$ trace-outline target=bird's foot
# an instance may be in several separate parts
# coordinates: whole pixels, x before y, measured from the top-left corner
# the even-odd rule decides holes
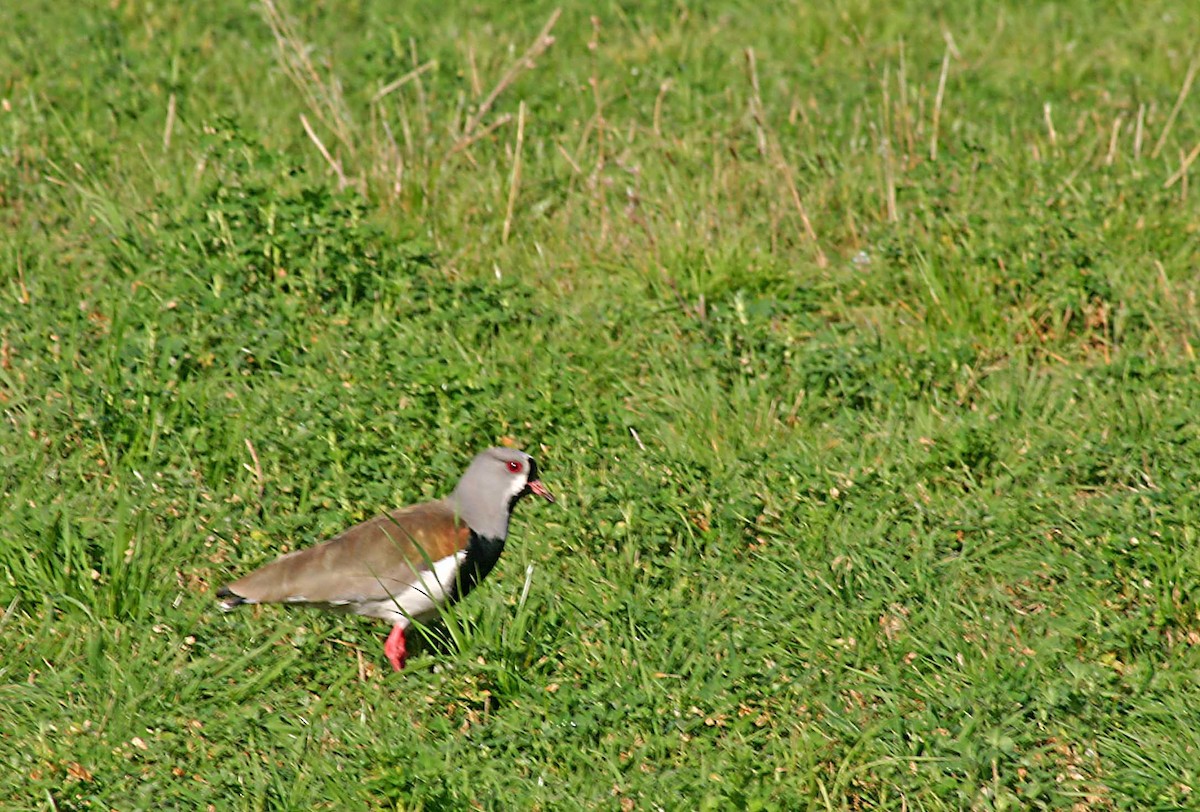
[[[404,627],[396,624],[386,639],[384,647],[385,654],[395,671],[403,670],[407,657],[404,632]]]

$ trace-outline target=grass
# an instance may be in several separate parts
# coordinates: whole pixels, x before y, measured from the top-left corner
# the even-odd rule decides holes
[[[219,3],[200,6],[126,3],[0,9],[0,324],[0,646],[0,806],[9,809],[1170,809],[1194,807],[1200,772],[1200,556],[1193,471],[1200,462],[1196,207],[1191,187],[1200,120],[1191,84],[1200,34],[1189,4],[993,3],[602,5],[587,12],[545,4]],[[535,452],[559,504],[522,504],[502,563],[397,676],[386,667],[378,623],[271,608],[221,616],[212,593],[227,578],[392,506],[443,494],[477,448],[506,440]]]

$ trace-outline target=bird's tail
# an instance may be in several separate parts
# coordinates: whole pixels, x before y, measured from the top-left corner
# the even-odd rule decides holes
[[[226,585],[217,590],[217,597],[221,599],[219,602],[219,606],[222,612],[229,612],[246,602],[244,598],[232,592]]]

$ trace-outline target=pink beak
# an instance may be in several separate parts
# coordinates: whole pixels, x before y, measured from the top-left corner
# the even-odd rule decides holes
[[[554,497],[540,480],[535,480],[527,481],[527,486],[531,492],[543,498],[547,501],[551,503],[555,501]]]

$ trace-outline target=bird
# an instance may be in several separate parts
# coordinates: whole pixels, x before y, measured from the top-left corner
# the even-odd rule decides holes
[[[512,510],[523,497],[533,493],[552,503],[556,500],[540,479],[538,465],[532,456],[514,448],[494,447],[477,453],[452,492],[444,498],[405,507],[371,518],[322,543],[286,554],[217,590],[221,610],[228,612],[243,604],[293,604],[381,619],[393,624],[384,644],[384,654],[396,672],[403,669],[407,658],[405,632],[412,623],[434,619],[442,608],[463,598],[490,573],[504,549]]]

